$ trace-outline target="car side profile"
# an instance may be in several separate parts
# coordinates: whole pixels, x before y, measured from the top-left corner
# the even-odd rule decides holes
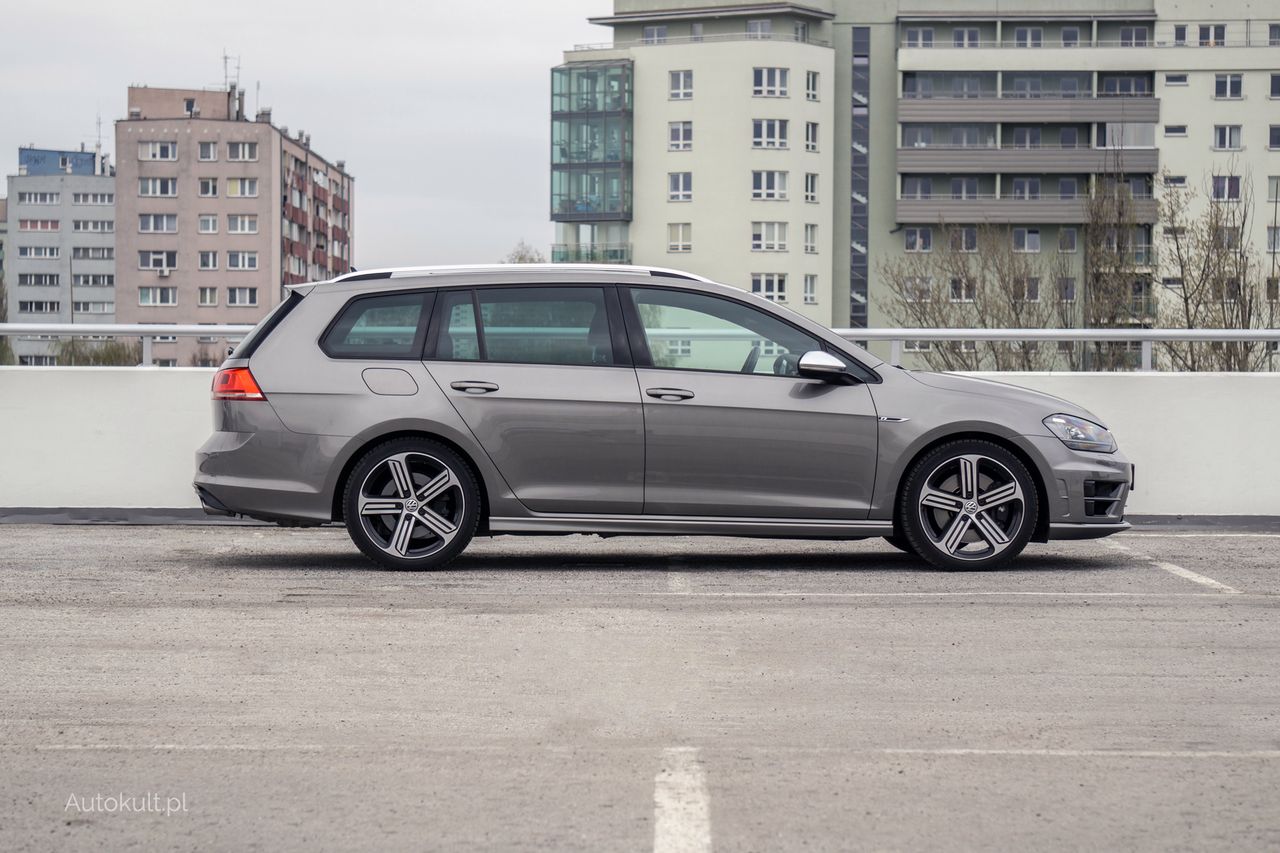
[[[198,452],[195,488],[207,512],[302,526],[343,521],[356,545],[375,562],[393,569],[437,569],[458,555],[475,535],[577,533],[852,539],[878,537],[943,569],[988,569],[1009,562],[1031,541],[1095,538],[1125,530],[1124,510],[1133,471],[1100,418],[1062,399],[977,378],[893,368],[832,331],[770,301],[686,273],[640,267],[569,265],[508,265],[371,271],[291,288],[288,297],[237,346],[213,380],[214,432]]]

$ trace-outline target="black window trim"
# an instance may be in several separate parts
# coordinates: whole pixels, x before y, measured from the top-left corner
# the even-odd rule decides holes
[[[446,300],[438,299],[433,309],[422,353],[422,361],[440,361],[448,363],[502,364],[554,367],[633,368],[634,363],[632,348],[625,337],[625,326],[621,304],[616,285],[608,282],[566,282],[540,281],[536,282],[493,283],[441,289],[453,292],[470,291],[475,318],[479,356],[477,360],[439,359],[436,354],[439,337],[443,323],[443,305]],[[566,288],[593,288],[602,291],[609,330],[613,360],[612,364],[570,364],[555,362],[498,361],[488,359],[479,294],[483,290],[546,289],[562,289]]]
[[[419,361],[425,344],[429,319],[434,313],[437,292],[435,288],[424,289],[386,290],[356,294],[349,298],[335,314],[320,335],[317,344],[326,357],[334,360],[353,361]],[[419,295],[423,302],[416,329],[414,344],[407,355],[342,354],[331,351],[329,347],[329,337],[337,328],[340,321],[356,303],[371,299],[407,295]]]
[[[249,359],[261,345],[296,307],[303,301],[304,296],[296,290],[291,290],[286,298],[256,327],[237,345],[233,348],[229,357],[235,359]]]
[[[801,377],[782,376],[766,373],[743,374],[732,371],[713,370],[700,368],[670,368],[654,365],[639,314],[631,290],[636,289],[665,290],[698,295],[739,305],[747,309],[764,313],[773,319],[818,342],[824,352],[836,354],[850,363],[853,377],[863,384],[878,384],[883,381],[879,374],[848,353],[834,347],[831,343],[816,336],[785,318],[744,301],[722,294],[675,286],[666,286],[656,283],[646,283],[642,285],[626,285],[619,288],[627,293],[621,300],[623,313],[636,367],[656,370],[679,371],[725,375],[747,375],[764,378],[777,378],[793,380]]]

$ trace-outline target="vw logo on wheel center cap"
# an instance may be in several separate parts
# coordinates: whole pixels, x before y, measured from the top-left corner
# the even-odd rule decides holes
[[[419,503],[414,499],[411,499],[406,502],[406,509],[410,511],[415,511],[419,507]]]
[[[964,508],[965,511],[970,514],[976,514],[979,508],[977,502],[970,500],[965,503]]]

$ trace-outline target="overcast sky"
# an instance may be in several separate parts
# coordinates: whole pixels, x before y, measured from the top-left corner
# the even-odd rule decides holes
[[[21,3],[6,10],[4,50],[0,52],[0,162],[4,175],[16,172],[19,145],[69,149],[95,143],[97,115],[101,116],[104,149],[114,154],[113,122],[124,115],[129,83],[168,87],[222,86],[224,51],[238,57],[249,112],[270,105],[275,123],[311,133],[313,149],[330,160],[343,159],[356,179],[355,266],[497,262],[521,238],[546,253],[553,234],[548,218],[549,71],[575,43],[610,41],[610,30],[587,24],[587,16],[609,14],[612,0],[383,0],[287,2],[276,0],[224,0],[202,4],[162,0],[66,0],[55,4]]]

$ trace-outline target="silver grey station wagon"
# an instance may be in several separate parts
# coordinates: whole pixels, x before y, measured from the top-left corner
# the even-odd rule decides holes
[[[369,271],[298,287],[238,345],[213,379],[214,433],[197,453],[196,489],[207,512],[301,526],[343,521],[356,545],[375,562],[393,569],[436,569],[450,562],[477,535],[575,533],[854,539],[877,537],[942,569],[987,569],[1014,559],[1031,540],[1100,538],[1121,530],[1133,470],[1098,416],[1060,399],[1001,383],[892,367],[832,331],[770,301],[687,273],[637,266],[513,265]]]

